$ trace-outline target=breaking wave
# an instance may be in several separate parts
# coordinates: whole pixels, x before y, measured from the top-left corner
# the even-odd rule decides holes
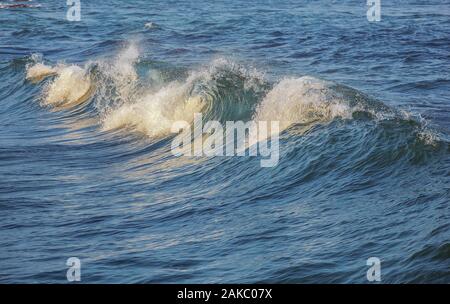
[[[358,119],[383,120],[387,119],[414,120],[411,115],[394,109],[352,88],[310,76],[284,78],[272,83],[266,79],[264,73],[254,68],[249,68],[228,59],[222,58],[215,59],[209,64],[190,71],[186,70],[164,78],[164,73],[150,64],[146,72],[139,72],[137,67],[141,62],[138,43],[130,43],[113,58],[88,62],[84,66],[70,65],[59,63],[53,66],[45,64],[37,56],[33,56],[33,64],[27,65],[26,80],[37,83],[49,77],[48,82],[43,86],[41,100],[43,105],[53,106],[57,109],[64,109],[77,106],[87,101],[95,105],[102,131],[109,131],[119,129],[128,132],[138,132],[151,137],[160,137],[169,135],[173,122],[181,120],[193,123],[194,113],[201,112],[205,120],[232,121],[279,121],[281,131],[298,124],[310,127],[317,124],[325,124],[337,119],[345,120]],[[430,143],[437,139],[436,135],[425,129],[419,135]]]

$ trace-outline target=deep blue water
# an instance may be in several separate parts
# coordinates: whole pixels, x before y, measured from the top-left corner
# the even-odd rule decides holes
[[[65,1],[32,1],[37,7],[0,9],[0,283],[66,282],[67,258],[78,257],[82,262],[81,278],[83,283],[226,283],[283,282],[308,283],[366,283],[367,258],[380,257],[382,283],[450,283],[450,119],[450,1],[382,1],[381,22],[368,22],[366,1],[288,1],[284,0],[170,1],[81,1],[81,22],[67,22]],[[195,95],[209,101],[203,115],[216,120],[250,120],[258,117],[291,122],[280,136],[280,161],[274,168],[261,168],[259,157],[174,157],[170,150],[172,135],[167,133],[167,126]],[[58,71],[39,82],[26,78],[36,63]],[[330,116],[330,104],[341,110]]]

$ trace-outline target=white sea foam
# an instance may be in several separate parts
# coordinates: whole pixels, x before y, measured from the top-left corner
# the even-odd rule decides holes
[[[189,81],[185,83],[173,82],[154,93],[150,93],[144,96],[134,103],[130,104],[125,104],[107,114],[103,121],[103,129],[108,130],[124,127],[130,127],[149,136],[161,136],[169,133],[173,122],[179,120],[192,121],[194,113],[200,112],[203,106],[202,98],[199,96],[190,96],[189,92],[191,84]]]
[[[308,76],[297,78],[289,78],[281,80],[265,97],[259,105],[254,116],[254,120],[261,121],[271,121],[276,120],[280,121],[280,130],[284,130],[292,124],[297,123],[328,122],[337,117],[350,118],[354,109],[349,106],[346,101],[336,97],[331,88],[331,83],[323,80]]]
[[[191,96],[190,91],[197,76],[193,75],[183,82],[174,81],[156,90],[144,84],[139,85],[135,65],[139,58],[139,49],[136,42],[132,42],[119,53],[113,61],[100,63],[100,67],[106,78],[101,81],[111,81],[117,95],[114,97],[116,102],[110,103],[111,95],[105,83],[99,84],[100,94],[103,103],[98,104],[102,117],[102,125],[104,130],[108,130],[120,128],[130,128],[136,131],[141,132],[151,137],[164,135],[169,133],[173,121],[180,120],[193,120],[193,113],[201,111],[202,105],[202,97],[194,95]]]
[[[26,79],[34,82],[38,82],[49,76],[56,76],[53,80],[44,87],[41,100],[43,104],[61,107],[70,107],[81,103],[91,96],[93,92],[93,81],[88,73],[88,69],[91,64],[97,64],[102,72],[107,76],[98,83],[98,93],[99,99],[108,102],[111,97],[111,84],[113,89],[118,95],[122,102],[130,102],[137,91],[135,87],[138,77],[134,67],[135,62],[139,59],[139,51],[136,43],[131,43],[120,51],[114,59],[108,61],[102,60],[88,64],[84,67],[73,65],[59,64],[53,67],[40,62],[39,56],[33,56],[34,64],[27,67]],[[106,105],[101,106],[106,109]]]
[[[173,123],[180,120],[190,122],[194,120],[194,113],[198,113],[204,111],[213,111],[215,107],[221,107],[221,104],[215,104],[216,100],[212,96],[212,92],[216,90],[217,79],[228,78],[228,72],[239,76],[235,78],[245,79],[243,84],[246,89],[256,88],[259,84],[263,75],[254,70],[247,70],[229,60],[222,58],[217,58],[207,65],[192,71],[186,79],[182,81],[173,81],[159,88],[147,88],[147,91],[134,95],[133,100],[129,100],[118,107],[107,111],[103,118],[103,129],[108,130],[119,128],[129,128],[144,133],[150,137],[157,136],[161,136],[169,134]]]
[[[78,104],[86,100],[89,96],[91,89],[91,81],[85,70],[75,65],[65,66],[61,65],[55,68],[57,76],[53,81],[46,86],[43,92],[43,103],[47,105],[52,105],[66,107]]]
[[[91,81],[85,70],[79,66],[59,64],[53,67],[37,62],[36,63],[27,67],[26,75],[26,79],[35,83],[40,81],[49,76],[56,76],[53,80],[44,87],[41,100],[43,104],[47,105],[62,106],[62,107],[71,106],[81,103],[89,97],[92,88]]]
[[[38,62],[33,65],[28,66],[26,72],[26,79],[33,82],[38,82],[51,75],[55,75],[57,73],[57,69],[53,67],[46,65],[42,63]]]
[[[156,23],[152,22],[149,22],[145,23],[144,27],[147,29],[156,29],[158,27]]]

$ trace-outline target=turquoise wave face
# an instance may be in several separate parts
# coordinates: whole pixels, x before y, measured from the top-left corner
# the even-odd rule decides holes
[[[80,22],[68,22],[65,17],[67,6],[62,1],[33,2],[33,7],[0,8],[0,124],[0,282],[65,282],[66,259],[77,256],[82,262],[82,282],[164,282],[191,283],[224,282],[366,283],[367,258],[380,258],[383,283],[450,283],[448,267],[449,187],[450,156],[448,112],[449,28],[445,0],[429,4],[401,1],[404,5],[383,4],[381,23],[367,22],[365,2],[355,1],[300,3],[289,1],[259,1],[252,7],[240,0],[200,3],[188,1],[135,1],[94,4],[83,2]],[[192,125],[194,113],[202,113],[204,121],[276,121],[280,123],[279,162],[272,168],[260,167],[261,157],[175,157],[171,150],[173,121],[183,120]]]

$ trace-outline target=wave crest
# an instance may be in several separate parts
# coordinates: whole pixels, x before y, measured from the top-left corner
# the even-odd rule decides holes
[[[176,73],[172,78],[162,76],[167,73],[167,66],[161,72],[156,64],[140,61],[139,46],[134,42],[126,46],[112,60],[100,60],[87,63],[83,68],[75,65],[59,64],[53,67],[45,65],[34,58],[35,64],[27,68],[27,80],[41,80],[48,76],[54,77],[43,89],[43,104],[64,108],[78,105],[93,96],[94,108],[98,113],[103,130],[124,129],[143,133],[150,137],[168,136],[173,122],[181,120],[192,122],[195,113],[202,112],[204,120],[231,121],[279,121],[280,132],[296,124],[307,125],[307,130],[311,125],[330,122],[338,118],[345,119],[368,119],[381,120],[390,119],[411,120],[400,112],[391,108],[352,88],[309,76],[294,78],[285,78],[274,84],[270,83],[263,73],[253,68],[248,68],[227,59],[219,58],[207,65],[189,72]],[[148,69],[142,75],[142,65]]]

